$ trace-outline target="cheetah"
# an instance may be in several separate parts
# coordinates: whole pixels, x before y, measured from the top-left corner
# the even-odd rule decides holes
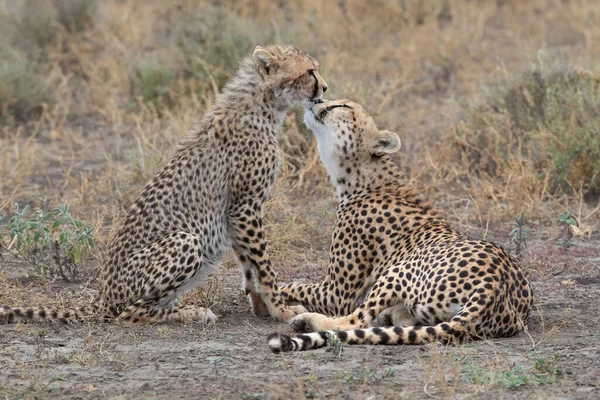
[[[268,336],[268,344],[274,353],[318,348],[325,345],[330,335],[335,333],[341,341],[350,344],[422,344],[433,341],[452,342],[472,338],[511,336],[523,330],[528,321],[533,303],[532,290],[519,265],[505,250],[490,242],[472,239],[454,230],[439,211],[402,180],[400,172],[388,155],[401,149],[401,143],[397,134],[386,130],[378,130],[373,120],[359,104],[345,100],[320,102],[304,112],[305,123],[314,133],[318,142],[318,151],[340,201],[333,234],[327,278],[319,284],[289,284],[280,290],[287,302],[300,304],[310,312],[296,316],[290,322],[291,329],[298,332],[313,332],[291,336],[275,333]]]
[[[154,176],[131,207],[108,247],[108,256],[101,273],[101,288],[97,300],[92,304],[75,309],[60,310],[43,307],[22,308],[0,307],[0,316],[9,322],[16,320],[58,320],[65,322],[80,320],[87,314],[96,314],[110,320],[151,323],[158,322],[214,321],[217,317],[208,309],[180,304],[178,298],[204,281],[217,270],[222,259],[232,248],[243,269],[243,287],[255,315],[269,314],[277,320],[287,321],[304,309],[297,307],[288,307],[279,292],[275,274],[268,255],[263,222],[265,204],[280,171],[278,136],[286,114],[293,107],[300,106],[306,109],[321,100],[328,86],[320,74],[318,61],[306,53],[288,45],[263,46],[257,46],[251,55],[241,61],[238,71],[197,126],[180,141],[174,155],[165,167]]]

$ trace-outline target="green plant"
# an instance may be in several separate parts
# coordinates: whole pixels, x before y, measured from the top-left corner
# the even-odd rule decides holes
[[[38,51],[51,44],[56,38],[59,31],[59,25],[56,16],[56,11],[51,3],[47,1],[41,2],[34,0],[23,0],[14,11],[12,17],[15,30],[13,34],[15,41],[20,42],[21,46],[32,47],[36,47]]]
[[[524,369],[520,366],[516,366],[511,369],[503,371],[500,378],[500,382],[504,387],[511,388],[522,386],[529,382],[528,375]]]
[[[173,34],[177,46],[181,49],[185,59],[182,65],[181,75],[186,79],[190,78],[194,80],[193,90],[200,98],[205,91],[212,92],[227,82],[238,67],[239,61],[250,53],[257,44],[296,43],[296,29],[290,24],[277,25],[276,23],[262,24],[237,14],[238,10],[236,6],[229,9],[212,5],[204,5],[191,9],[185,17],[174,22]],[[311,48],[303,48],[310,53]]]
[[[579,223],[573,214],[569,209],[566,213],[559,214],[557,219],[561,227],[562,231],[562,235],[558,240],[558,244],[565,250],[572,246],[571,240],[573,236],[573,232],[571,227],[579,227]]]
[[[54,0],[54,4],[56,12],[56,20],[69,32],[80,32],[92,25],[93,19],[98,7],[98,0]]]
[[[480,366],[470,363],[465,366],[465,370],[462,376],[462,380],[466,382],[466,383],[482,385],[487,385],[491,383],[493,379],[493,375],[489,372],[484,369]]]
[[[250,393],[242,394],[241,397],[242,399],[247,400],[256,400],[265,398],[265,394],[261,392],[262,393],[257,393]]]
[[[218,365],[223,361],[227,358],[226,357],[220,356],[210,356],[212,357],[207,357],[206,359],[209,364],[213,366],[213,371],[216,377],[217,375],[218,377]]]
[[[540,357],[535,360],[534,369],[539,372],[542,373],[550,374],[554,375],[558,375],[563,373],[563,369],[557,366],[559,359],[559,355],[554,355],[548,358]]]
[[[526,224],[524,216],[524,211],[522,211],[520,215],[516,217],[514,223],[515,227],[509,234],[509,236],[515,245],[515,252],[518,257],[522,252],[527,245],[527,240],[531,234],[531,229],[525,227]]]
[[[63,205],[46,214],[38,208],[31,216],[27,205],[21,210],[16,203],[13,209],[13,216],[4,224],[5,216],[0,221],[0,245],[17,257],[21,257],[31,264],[39,274],[50,277],[59,276],[68,281],[75,281],[81,279],[81,270],[89,258],[90,250],[94,248],[93,227],[72,218],[70,211],[70,205]],[[8,235],[8,245],[4,242]]]
[[[559,359],[557,355],[550,357],[540,357],[536,359],[532,368],[525,368],[519,365],[506,369],[500,369],[488,370],[479,365],[471,363],[466,364],[461,379],[468,384],[472,384],[488,386],[502,386],[506,388],[515,388],[526,385],[531,385],[554,384],[556,376],[563,373],[561,368],[557,366]]]
[[[343,348],[343,344],[341,340],[339,338],[337,334],[340,331],[338,330],[334,333],[335,332],[329,333],[327,335],[327,344],[326,351],[328,352],[332,352],[334,355],[339,357],[342,352]]]
[[[153,60],[145,60],[134,67],[130,75],[131,94],[135,97],[140,97],[146,103],[152,104],[155,106],[172,103],[172,98],[171,93],[174,87],[177,82],[176,78],[175,71],[167,65],[161,64]]]
[[[57,85],[57,81],[54,72],[44,73],[39,67],[27,60],[26,55],[19,51],[6,48],[0,48],[0,57],[3,61],[0,65],[0,118],[7,118],[22,121],[39,118],[45,105],[55,102],[52,94]]]
[[[371,381],[375,381],[390,380],[394,377],[394,372],[392,368],[387,368],[379,372],[375,366],[371,366],[362,370],[346,373],[340,372],[336,374],[336,379],[344,379],[347,383],[356,382],[363,382],[367,379]]]

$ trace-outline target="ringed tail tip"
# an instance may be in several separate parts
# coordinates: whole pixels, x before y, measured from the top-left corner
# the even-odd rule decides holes
[[[277,333],[273,333],[268,336],[267,341],[270,348],[273,353],[277,354],[281,352],[287,352],[292,350],[291,338],[287,335]]]

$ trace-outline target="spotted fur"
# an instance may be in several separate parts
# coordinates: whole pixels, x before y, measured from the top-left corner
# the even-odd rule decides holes
[[[294,336],[274,334],[269,337],[269,344],[274,352],[304,350],[323,346],[333,333],[343,342],[353,344],[420,344],[436,340],[447,342],[473,338],[511,336],[521,331],[528,321],[533,303],[532,290],[519,265],[505,250],[490,242],[470,238],[453,229],[439,211],[402,181],[400,173],[387,154],[400,150],[400,139],[394,132],[378,130],[372,119],[358,104],[344,100],[318,104],[305,112],[305,122],[315,133],[321,158],[340,199],[330,253],[329,273],[323,282],[316,284],[290,284],[281,289],[286,301],[300,304],[312,312],[296,316],[289,322],[293,330],[301,332],[313,332]]]
[[[318,72],[319,63],[309,55],[290,46],[257,47],[252,55],[242,61],[237,73],[196,128],[182,139],[174,155],[166,166],[152,178],[130,209],[108,248],[108,256],[101,275],[101,291],[95,305],[64,311],[34,307],[26,309],[0,307],[0,316],[9,322],[18,319],[41,320],[45,319],[80,320],[87,314],[101,313],[106,317],[134,322],[211,321],[217,318],[207,309],[180,305],[178,298],[201,283],[216,270],[225,254],[232,248],[243,268],[244,286],[255,314],[269,314],[278,320],[287,321],[303,309],[287,307],[280,295],[267,250],[263,222],[264,207],[280,170],[278,135],[286,114],[294,105],[307,108],[320,99],[327,86]]]

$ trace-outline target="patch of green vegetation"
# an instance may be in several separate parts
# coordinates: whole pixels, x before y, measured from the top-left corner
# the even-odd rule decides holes
[[[130,74],[131,95],[135,98],[140,97],[144,102],[152,104],[156,106],[163,104],[167,104],[172,103],[176,82],[177,84],[176,71],[171,67],[152,60],[145,60],[134,67]]]
[[[558,366],[559,360],[559,355],[553,355],[549,357],[540,357],[536,358],[533,368],[540,373],[554,375],[559,375],[564,374],[564,369]]]
[[[43,276],[52,277],[58,276],[68,281],[76,281],[82,278],[82,268],[86,263],[95,245],[93,227],[87,225],[81,221],[73,219],[70,213],[70,205],[63,205],[47,213],[40,210],[30,213],[28,205],[21,210],[15,203],[12,217],[6,222],[6,216],[0,216],[0,247],[31,264],[37,273]]]
[[[529,376],[525,370],[520,365],[508,370],[502,371],[500,379],[500,384],[507,388],[514,388],[519,387],[525,385],[529,382]],[[535,377],[535,375],[532,376]]]
[[[337,332],[328,333],[327,338],[327,343],[326,351],[328,352],[332,352],[335,356],[339,357],[342,352],[343,348],[343,344],[339,337],[338,338],[339,329],[335,331]]]
[[[247,400],[255,400],[264,399],[265,397],[265,393],[263,392],[258,392],[256,393],[250,393],[242,394],[241,397],[242,399]]]
[[[463,381],[470,384],[485,385],[489,385],[492,381],[493,375],[481,366],[469,363],[465,367],[462,376]]]
[[[382,370],[378,370],[376,367],[372,366],[360,370],[347,373],[342,373],[336,374],[336,378],[345,380],[347,383],[370,381],[375,381],[392,380],[394,377],[394,372],[392,368],[386,368]]]
[[[293,25],[287,24],[280,26],[273,22],[265,24],[261,24],[252,19],[238,15],[238,10],[207,5],[197,7],[175,26],[174,30],[177,44],[183,51],[186,57],[185,72],[202,80],[215,79],[218,86],[225,83],[237,68],[240,60],[251,52],[257,44],[294,43],[295,33]]]
[[[600,81],[598,76],[581,70],[558,68],[548,68],[539,61],[530,72],[516,77],[509,84],[503,83],[492,87],[485,102],[468,110],[465,123],[456,128],[457,138],[455,144],[460,159],[468,163],[469,169],[479,175],[500,178],[507,176],[509,171],[520,171],[524,168],[533,170],[538,180],[551,193],[564,192],[569,193],[580,188],[600,193]]]
[[[10,20],[13,31],[9,33],[14,44],[21,48],[27,48],[31,51],[37,49],[42,50],[54,42],[61,33],[79,33],[93,26],[93,20],[98,8],[98,0],[56,0],[50,1],[24,0],[6,16]]]
[[[145,103],[163,107],[172,107],[176,104],[175,98],[183,99],[193,96],[202,100],[208,94],[212,96],[232,77],[238,67],[240,60],[249,55],[257,44],[292,43],[295,35],[292,28],[281,29],[274,23],[263,25],[252,19],[239,17],[236,8],[230,9],[208,5],[198,5],[185,15],[171,21],[173,28],[168,37],[168,44],[181,50],[181,60],[172,64],[152,58],[145,58],[132,68],[130,73],[131,95],[135,98],[141,98]]]
[[[48,1],[24,0],[13,7],[0,10],[0,83],[0,121],[5,122],[25,122],[39,119],[45,107],[52,106],[56,101],[54,93],[58,87],[59,68],[54,68],[47,51],[60,38],[69,38],[71,33],[78,33],[90,27],[97,9],[97,0],[60,0]]]
[[[98,8],[98,0],[54,0],[54,5],[56,12],[56,19],[69,33],[78,33],[90,28],[93,24],[93,20]]]
[[[561,237],[558,238],[558,244],[565,250],[572,246],[572,242],[571,241],[573,237],[572,227],[579,227],[579,223],[574,215],[570,209],[566,212],[558,215],[557,219],[561,227],[562,233]]]
[[[207,362],[211,365],[213,366],[213,370],[215,377],[219,375],[218,365],[228,358],[221,356],[211,356],[206,358]]]
[[[562,374],[563,370],[557,366],[559,360],[558,356],[554,355],[550,357],[540,357],[536,359],[532,368],[525,368],[519,365],[506,369],[499,369],[490,370],[476,364],[470,363],[466,364],[461,379],[468,384],[473,384],[485,386],[501,386],[507,388],[516,388],[527,385],[536,385],[553,384],[557,376]]]
[[[45,106],[54,103],[53,91],[57,85],[57,81],[53,75],[45,73],[28,60],[22,52],[6,49],[0,49],[0,58],[2,62],[0,66],[0,118],[9,120],[22,121],[39,118]]]
[[[42,50],[47,46],[55,41],[59,30],[59,25],[57,19],[56,11],[51,2],[45,1],[41,2],[34,0],[23,0],[9,17],[12,21],[11,28],[12,26],[11,38],[14,44],[21,48],[26,49],[31,53]]]

